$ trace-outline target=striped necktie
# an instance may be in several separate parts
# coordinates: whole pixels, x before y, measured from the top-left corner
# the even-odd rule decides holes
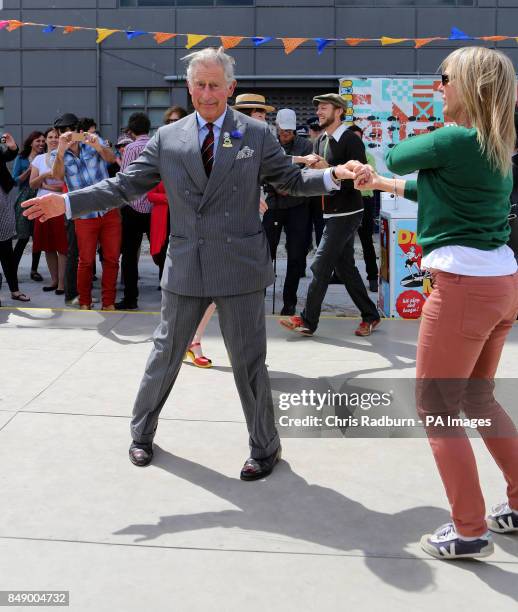
[[[214,156],[214,142],[213,123],[208,122],[206,125],[208,132],[203,142],[201,150],[202,159],[205,171],[208,177],[209,177],[212,169]]]

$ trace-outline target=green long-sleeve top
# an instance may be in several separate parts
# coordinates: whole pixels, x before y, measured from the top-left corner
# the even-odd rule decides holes
[[[406,181],[404,197],[418,202],[417,229],[417,241],[422,247],[425,255],[435,249],[447,245],[467,246],[483,250],[493,250],[507,243],[510,233],[508,219],[512,186],[512,175],[504,176],[492,167],[478,145],[476,129],[457,126],[446,126],[430,133],[406,139],[387,152],[386,161],[388,169],[398,175],[403,175],[418,171],[418,179]]]

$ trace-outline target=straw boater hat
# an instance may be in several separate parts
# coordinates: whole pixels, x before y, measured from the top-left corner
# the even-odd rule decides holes
[[[234,104],[232,108],[238,110],[243,109],[258,108],[263,109],[267,112],[273,112],[277,109],[267,104],[264,96],[257,94],[244,93],[237,96]]]

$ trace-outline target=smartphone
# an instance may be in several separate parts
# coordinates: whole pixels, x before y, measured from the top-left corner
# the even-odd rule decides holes
[[[87,134],[83,132],[83,133],[72,132],[71,141],[74,142],[84,142]]]

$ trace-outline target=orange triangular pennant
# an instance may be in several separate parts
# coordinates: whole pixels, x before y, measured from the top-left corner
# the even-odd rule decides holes
[[[302,44],[308,40],[308,38],[281,38],[282,42],[283,42],[286,54],[290,54]]]
[[[115,32],[119,32],[121,30],[109,29],[101,28],[97,28],[96,27],[98,36],[97,35],[96,43],[100,43],[108,37],[115,33]]]
[[[382,36],[380,39],[381,43],[383,46],[388,45],[395,44],[408,41],[410,39],[406,38],[394,38]]]
[[[208,38],[208,35],[188,34],[187,35],[187,41],[186,48],[189,49],[198,44],[205,39]]]
[[[24,23],[17,20],[9,20],[9,24],[7,28],[6,27],[7,31],[11,32],[25,25]]]
[[[177,34],[165,33],[161,32],[157,32],[154,36],[154,40],[159,44],[161,44],[177,36]]]
[[[512,37],[506,36],[501,36],[498,35],[494,36],[487,36],[477,37],[481,40],[488,41],[502,41],[507,40]]]
[[[237,46],[244,38],[244,36],[222,36],[220,37],[222,45],[225,49],[229,49]]]
[[[440,38],[434,37],[430,37],[428,38],[418,38],[414,39],[415,44],[415,48],[419,48],[439,39]]]
[[[63,32],[63,34],[68,34],[80,29],[79,27],[73,26],[65,26]]]
[[[369,40],[371,39],[365,38],[348,38],[344,39],[347,44],[351,46],[355,46],[362,42],[364,42]]]

